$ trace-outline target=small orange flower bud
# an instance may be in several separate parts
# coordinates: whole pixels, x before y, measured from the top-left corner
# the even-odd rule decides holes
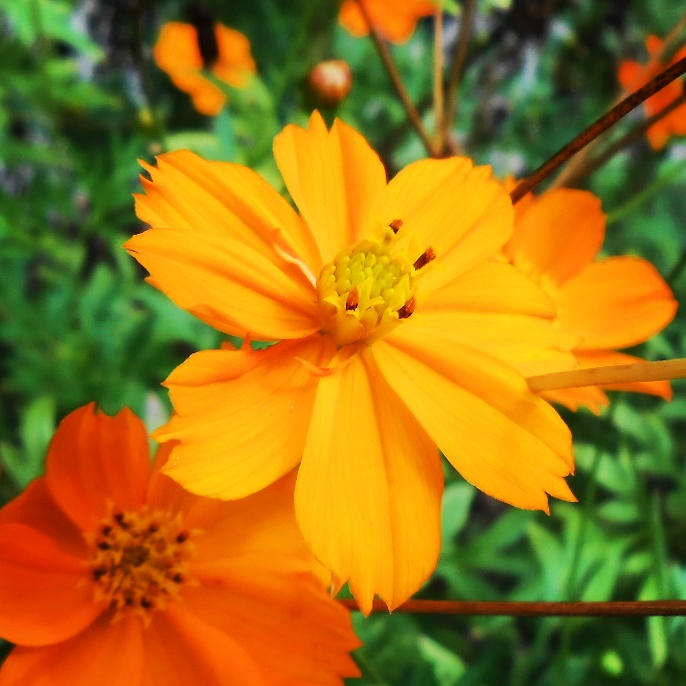
[[[352,84],[352,73],[348,64],[343,60],[334,59],[323,61],[314,66],[308,75],[308,84],[313,95],[318,101],[320,105],[332,107],[343,101],[350,91]]]

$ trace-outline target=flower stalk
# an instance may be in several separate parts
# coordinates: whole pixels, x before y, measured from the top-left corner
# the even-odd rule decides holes
[[[529,387],[535,392],[540,392],[568,388],[587,386],[630,383],[679,379],[686,378],[686,358],[678,358],[670,360],[598,367],[593,367],[553,373],[535,376],[528,379]]]

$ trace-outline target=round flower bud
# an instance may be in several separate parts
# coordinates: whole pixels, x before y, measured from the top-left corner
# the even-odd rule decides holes
[[[308,78],[308,84],[312,94],[321,106],[333,107],[343,101],[350,91],[352,84],[352,73],[350,67],[344,60],[333,59],[323,61],[315,65],[310,72]]]

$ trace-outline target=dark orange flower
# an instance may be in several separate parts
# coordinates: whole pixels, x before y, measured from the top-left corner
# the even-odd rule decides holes
[[[215,27],[215,34],[218,56],[213,64],[204,66],[198,40],[197,30],[192,24],[170,22],[163,25],[154,48],[154,58],[158,66],[169,75],[175,85],[181,90],[191,95],[195,108],[204,115],[216,115],[222,108],[227,100],[222,90],[202,75],[202,70],[206,69],[219,79],[234,87],[240,88],[246,86],[250,74],[256,73],[256,66],[251,54],[249,41],[245,35],[236,30],[218,23]]]
[[[598,198],[588,191],[556,188],[537,198],[529,194],[516,205],[515,232],[504,250],[512,263],[542,286],[557,305],[557,326],[576,339],[573,352],[579,367],[625,364],[640,359],[615,350],[640,344],[664,328],[674,317],[677,305],[670,289],[652,264],[643,259],[631,256],[613,257],[598,260],[597,256],[604,240],[606,219]],[[574,409],[585,405],[597,413],[608,401],[603,389],[636,391],[671,398],[671,388],[668,381],[659,381],[557,390],[544,393],[545,398]],[[534,374],[557,370],[553,368],[520,366],[520,370]]]
[[[649,58],[648,62],[644,64],[631,60],[625,60],[621,62],[618,73],[619,82],[625,91],[631,92],[641,87],[663,69],[686,56],[686,46],[678,51],[669,63],[663,63],[661,57],[664,46],[664,41],[656,36],[652,35],[647,37],[645,43]],[[678,107],[650,127],[647,132],[647,136],[651,145],[655,150],[663,147],[671,135],[686,135],[686,104]],[[651,116],[662,110],[677,98],[683,92],[683,83],[681,79],[676,79],[643,103],[644,108],[647,116]]]
[[[358,132],[337,119],[330,130],[316,112],[305,129],[290,124],[274,140],[275,159],[298,211],[262,178],[245,166],[205,160],[185,150],[159,156],[136,202],[138,216],[152,228],[128,240],[127,249],[150,273],[150,281],[177,303],[224,333],[278,343],[265,350],[214,350],[195,353],[165,380],[177,414],[155,436],[177,442],[166,472],[195,493],[231,499],[260,490],[299,464],[295,497],[297,522],[313,551],[342,584],[347,581],[363,609],[369,611],[375,593],[394,608],[414,593],[433,571],[440,551],[440,505],[444,482],[438,448],[466,479],[494,497],[520,507],[548,510],[548,495],[574,501],[564,478],[573,468],[570,432],[552,407],[529,390],[524,378],[507,363],[510,356],[535,355],[550,348],[573,364],[571,355],[557,351],[561,337],[550,321],[556,311],[547,294],[513,267],[495,259],[513,231],[513,210],[509,195],[487,167],[475,167],[469,158],[427,159],[410,164],[389,181],[380,158]]]
[[[366,9],[374,26],[386,39],[395,43],[402,43],[407,41],[411,36],[419,19],[425,16],[432,15],[436,10],[436,2],[432,0],[364,0]],[[339,21],[353,36],[363,36],[369,34],[369,26],[359,7],[357,0],[344,0],[339,15]]]
[[[1,686],[162,686],[212,685],[217,686],[337,685],[357,671],[347,652],[357,646],[347,611],[330,598],[313,572],[315,568],[296,526],[292,510],[293,478],[289,475],[258,495],[228,503],[193,496],[158,471],[169,450],[161,449],[151,470],[146,432],[142,422],[126,409],[113,418],[96,412],[92,404],[72,412],[59,426],[48,453],[45,477],[34,480],[24,493],[0,510],[0,636],[18,644],[0,669]]]

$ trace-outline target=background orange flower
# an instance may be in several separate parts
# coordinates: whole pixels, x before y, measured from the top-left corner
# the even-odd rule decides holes
[[[625,91],[631,92],[641,87],[663,69],[686,56],[686,47],[681,48],[667,64],[661,59],[664,48],[664,41],[655,35],[651,35],[646,38],[645,43],[649,58],[648,63],[642,64],[633,60],[625,60],[621,62],[618,73],[619,82]],[[650,127],[646,134],[652,147],[657,150],[663,147],[671,135],[686,135],[686,104],[678,107]],[[663,109],[676,99],[683,91],[683,79],[677,79],[645,101],[643,105],[646,115],[650,117]]]
[[[181,90],[190,94],[196,109],[202,114],[215,115],[221,110],[227,100],[222,90],[202,75],[202,70],[206,69],[219,79],[234,87],[240,88],[246,86],[249,75],[256,72],[256,66],[250,51],[250,44],[248,38],[238,31],[218,23],[214,28],[218,57],[214,63],[205,66],[199,46],[197,30],[194,25],[178,22],[168,22],[162,26],[153,54],[156,63],[163,71],[167,72],[175,85]]]
[[[71,686],[79,684],[110,686],[185,686],[193,683],[246,686],[304,684],[332,686],[358,673],[347,652],[357,646],[348,612],[329,597],[314,573],[314,565],[295,524],[292,508],[293,477],[288,476],[256,496],[228,503],[192,496],[159,472],[169,449],[160,449],[154,468],[150,468],[146,431],[141,421],[127,409],[112,417],[97,413],[91,404],[69,414],[59,426],[48,453],[45,477],[34,480],[24,493],[0,510],[0,635],[17,644],[0,671],[1,686]]]
[[[433,14],[436,9],[436,3],[432,0],[364,0],[366,9],[375,28],[387,39],[396,43],[402,43],[408,40],[414,31],[417,22],[420,18]],[[359,7],[357,0],[344,0],[339,15],[339,21],[349,32],[356,36],[363,36],[369,34],[369,26]]]
[[[641,359],[617,351],[643,342],[664,328],[674,317],[677,305],[670,289],[652,264],[638,257],[626,256],[597,259],[604,240],[606,218],[598,198],[588,191],[568,189],[555,189],[535,198],[531,193],[516,205],[515,233],[504,250],[513,264],[541,284],[557,305],[557,326],[577,339],[573,349],[578,366],[585,367],[623,364]],[[597,412],[609,402],[602,388],[592,386],[545,392],[544,397],[573,409],[583,405]],[[604,389],[636,391],[671,398],[671,388],[668,381],[607,385]],[[531,373],[543,373],[552,369],[537,369]]]

